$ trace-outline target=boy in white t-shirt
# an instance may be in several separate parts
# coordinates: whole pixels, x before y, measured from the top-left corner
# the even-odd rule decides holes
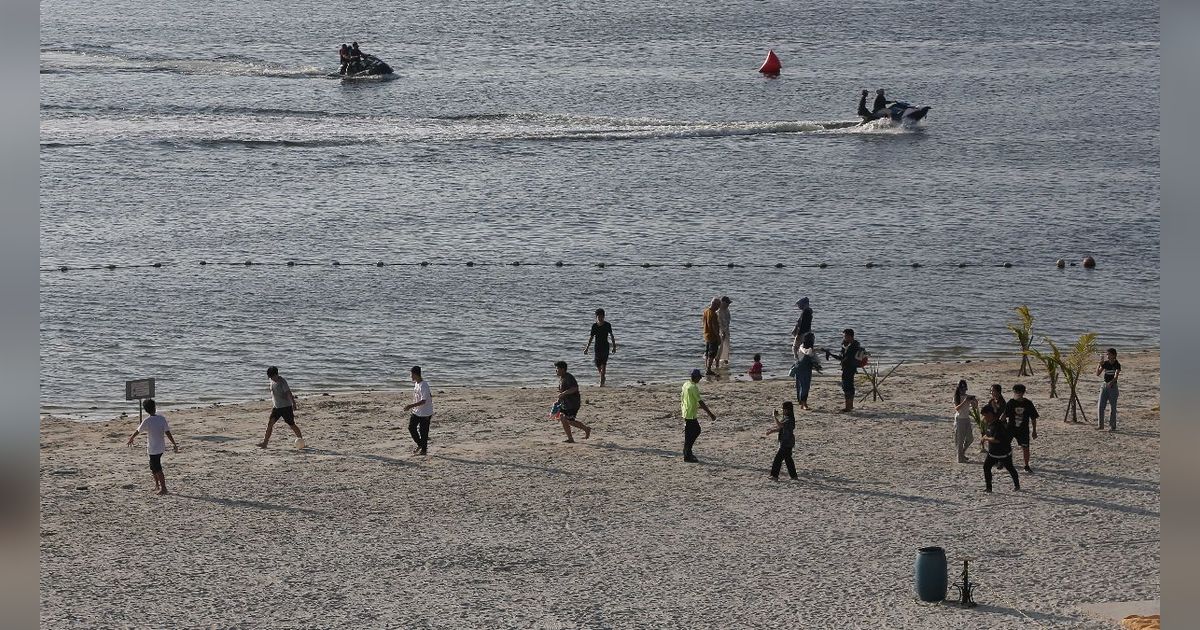
[[[169,439],[175,453],[179,451],[178,445],[173,437],[168,424],[164,416],[156,414],[156,402],[152,399],[148,399],[143,402],[143,407],[148,415],[128,438],[127,445],[131,446],[139,433],[146,433],[150,466],[155,483],[155,489],[160,496],[168,493],[161,463],[161,456],[165,450],[165,442],[164,438]]]
[[[409,428],[412,438],[416,444],[413,454],[427,455],[428,435],[431,417],[433,413],[433,405],[429,383],[423,379],[420,366],[413,366],[411,370],[411,378],[414,383],[413,394],[413,403],[405,406],[403,410],[411,412]]]

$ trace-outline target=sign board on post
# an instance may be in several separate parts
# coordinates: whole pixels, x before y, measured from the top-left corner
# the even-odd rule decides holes
[[[154,397],[155,380],[152,378],[147,379],[131,380],[126,381],[126,400],[138,400]]]

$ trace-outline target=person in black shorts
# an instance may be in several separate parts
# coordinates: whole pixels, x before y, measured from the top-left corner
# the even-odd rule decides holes
[[[295,398],[286,380],[279,373],[278,367],[270,366],[266,372],[271,382],[271,389],[273,405],[263,441],[257,445],[261,448],[267,448],[275,424],[280,418],[290,427],[297,439],[297,446],[303,449],[303,437],[299,428],[296,424],[294,416]]]
[[[595,340],[594,363],[598,371],[600,379],[599,384],[602,388],[605,384],[607,363],[610,353],[615,353],[617,345],[610,322],[605,321],[605,310],[599,307],[595,312],[596,322],[592,325],[588,341],[583,351],[586,356]],[[611,337],[611,348],[609,343]]]
[[[1012,462],[1012,433],[1009,425],[1000,419],[992,407],[986,406],[980,408],[985,424],[982,440],[987,453],[984,464],[985,492],[992,492],[992,468],[997,465],[1002,465],[1009,473],[1014,483],[1014,490],[1020,490],[1020,486],[1018,474]]]
[[[1013,435],[1023,451],[1024,471],[1032,472],[1029,464],[1031,439],[1037,439],[1036,422],[1039,415],[1033,403],[1024,397],[1027,388],[1022,384],[1017,384],[1012,387],[1013,397],[1007,403],[1003,418],[1008,423]]]
[[[559,407],[558,414],[567,438],[563,442],[574,443],[571,427],[575,427],[584,430],[584,439],[590,437],[591,428],[575,419],[581,407],[581,397],[577,381],[567,370],[567,362],[559,361],[554,364],[559,381],[559,385],[557,403]]]

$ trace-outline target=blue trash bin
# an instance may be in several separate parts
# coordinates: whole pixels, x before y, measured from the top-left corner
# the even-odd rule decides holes
[[[937,602],[946,599],[948,584],[948,573],[946,556],[943,547],[926,547],[920,549],[917,555],[915,566],[915,590],[918,598],[926,602]]]

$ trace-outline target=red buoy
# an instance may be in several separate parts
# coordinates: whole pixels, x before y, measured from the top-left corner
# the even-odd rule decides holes
[[[778,57],[773,49],[768,52],[767,56],[758,71],[764,75],[770,77],[775,77],[779,76],[782,66]]]

